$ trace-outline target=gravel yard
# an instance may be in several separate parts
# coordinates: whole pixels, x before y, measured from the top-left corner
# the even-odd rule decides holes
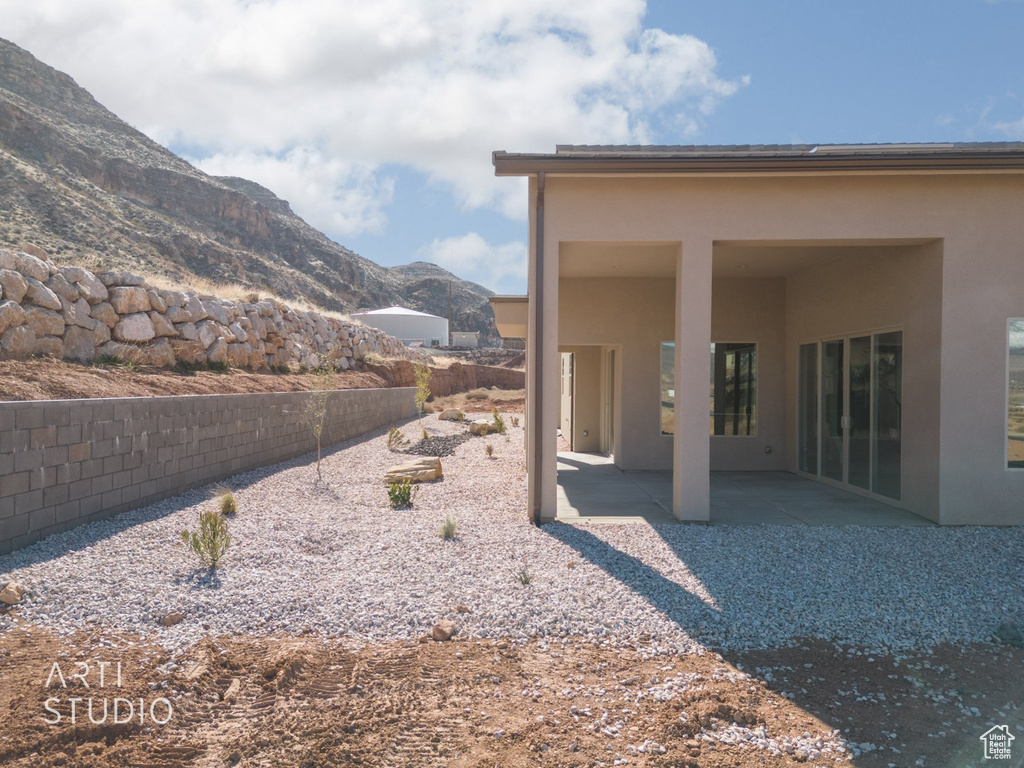
[[[453,619],[464,637],[554,640],[575,638],[655,652],[774,648],[809,637],[876,650],[922,650],[939,644],[985,641],[1002,622],[1024,620],[1024,529],[936,528],[625,526],[577,527],[554,523],[538,529],[526,522],[522,428],[510,427],[509,434],[469,439],[443,459],[445,479],[419,487],[414,509],[391,510],[381,478],[386,468],[407,458],[386,448],[386,430],[330,450],[324,458],[323,481],[317,484],[310,457],[231,478],[240,510],[230,524],[234,543],[213,577],[186,556],[176,538],[183,528],[195,528],[200,510],[213,507],[208,488],[54,537],[0,559],[0,574],[24,583],[30,592],[18,610],[0,616],[0,631],[23,619],[65,634],[93,626],[154,634],[163,646],[181,650],[210,635],[328,633],[370,643],[421,638],[439,619]],[[422,422],[432,436],[454,435],[466,427],[427,416]],[[459,539],[442,541],[437,530],[448,513],[459,519]],[[174,627],[160,627],[160,618],[180,610],[187,618]],[[399,425],[414,442],[420,436],[420,421]]]

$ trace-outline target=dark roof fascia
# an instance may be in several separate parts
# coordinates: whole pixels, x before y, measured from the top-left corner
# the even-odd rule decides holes
[[[874,153],[862,151],[848,154],[830,152],[758,156],[738,153],[674,155],[669,153],[519,154],[495,151],[492,156],[496,176],[524,176],[541,172],[559,174],[639,174],[658,173],[677,174],[700,173],[801,173],[890,171],[965,171],[1024,170],[1024,151],[939,151],[931,152],[916,150],[904,153],[884,152]]]

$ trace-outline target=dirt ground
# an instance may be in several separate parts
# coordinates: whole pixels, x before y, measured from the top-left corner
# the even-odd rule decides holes
[[[308,374],[255,373],[234,369],[222,373],[205,370],[187,372],[143,366],[136,367],[80,364],[49,359],[0,360],[0,401],[10,400],[66,399],[89,398],[278,392],[310,390],[310,378]],[[347,371],[337,374],[335,384],[340,389],[385,387],[389,385],[379,375],[365,372]]]
[[[49,359],[0,360],[0,401],[215,394],[232,394],[297,391],[309,391],[311,384],[310,375],[299,373],[250,372],[236,369],[219,372],[204,370],[185,372],[146,366],[86,365]],[[489,412],[494,404],[502,410],[522,411],[523,390],[478,390],[478,400],[467,400],[464,394],[436,400],[443,407],[461,407],[465,410]],[[389,381],[379,373],[367,371],[346,371],[337,373],[332,385],[339,389],[389,387]]]
[[[933,654],[902,660],[849,653],[819,642],[783,651],[642,658],[637,652],[604,650],[580,643],[524,646],[459,639],[354,648],[320,638],[209,638],[172,664],[166,651],[133,637],[97,633],[63,639],[24,625],[0,637],[0,764],[16,766],[150,767],[207,766],[458,766],[685,766],[745,768],[802,765],[807,758],[702,739],[701,732],[763,728],[783,748],[788,739],[836,743],[835,730],[850,744],[864,745],[864,754],[829,752],[806,764],[874,766],[982,766],[981,736],[993,723],[1006,724],[1021,738],[1021,693],[1024,689],[1022,652],[985,646],[939,649]],[[114,698],[133,702],[131,722],[113,725]],[[77,660],[90,665],[84,679],[72,679]],[[1024,750],[1019,750],[1004,766],[1024,765]],[[99,684],[100,662],[106,662],[104,685]],[[120,702],[119,719],[124,721],[127,703]],[[90,724],[87,699],[94,702]]]

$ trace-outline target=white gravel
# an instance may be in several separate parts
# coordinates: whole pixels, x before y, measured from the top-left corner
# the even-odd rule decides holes
[[[385,429],[327,452],[323,483],[317,485],[311,456],[231,478],[241,512],[230,522],[234,543],[213,579],[177,543],[180,529],[195,528],[199,510],[212,507],[207,488],[53,537],[0,559],[0,574],[23,582],[30,592],[21,606],[0,619],[0,630],[27,619],[63,633],[104,628],[153,633],[160,642],[181,650],[208,634],[315,632],[372,642],[418,638],[442,618],[455,620],[462,634],[482,638],[576,638],[614,646],[635,646],[651,652],[782,647],[813,637],[880,651],[923,650],[943,642],[986,641],[1000,623],[1024,619],[1024,528],[735,527],[616,525],[585,527],[556,524],[535,528],[526,521],[522,428],[510,428],[510,434],[469,439],[443,460],[445,480],[420,487],[413,510],[391,511],[381,478],[386,467],[406,458],[386,449]],[[449,512],[459,519],[460,539],[445,543],[436,530]],[[430,434],[453,434],[466,426],[425,418]],[[186,611],[187,619],[170,629],[157,626],[161,616]],[[418,438],[421,425],[414,420],[400,426],[409,437]],[[519,582],[524,566],[534,580],[528,586]],[[494,446],[494,459],[484,455],[487,442]]]

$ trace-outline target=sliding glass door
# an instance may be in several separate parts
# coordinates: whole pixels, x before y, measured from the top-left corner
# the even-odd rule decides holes
[[[829,340],[801,345],[799,352],[798,390],[798,469],[802,472],[898,500],[901,492],[902,331],[894,331]]]

